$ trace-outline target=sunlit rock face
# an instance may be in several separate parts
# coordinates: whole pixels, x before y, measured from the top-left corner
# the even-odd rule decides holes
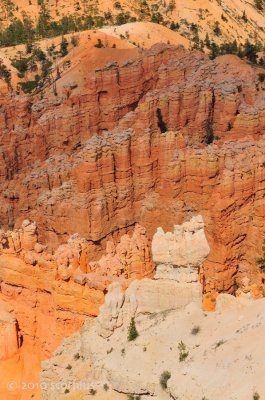
[[[153,260],[156,265],[156,279],[171,279],[181,283],[185,283],[198,282],[199,272],[199,268],[205,260],[210,252],[210,248],[205,235],[203,218],[199,215],[186,222],[181,225],[175,225],[173,233],[171,232],[164,232],[162,228],[158,228],[152,240],[152,252]]]

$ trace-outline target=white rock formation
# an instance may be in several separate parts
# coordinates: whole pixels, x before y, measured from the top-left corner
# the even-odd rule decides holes
[[[153,260],[156,265],[156,279],[171,279],[181,283],[190,283],[198,281],[198,268],[208,256],[210,249],[204,231],[204,224],[202,216],[199,215],[194,217],[189,221],[185,222],[181,225],[174,225],[174,232],[167,232],[165,233],[161,227],[157,229],[152,241],[152,252]]]
[[[201,285],[198,280],[198,268],[207,256],[210,250],[204,232],[204,224],[201,216],[197,216],[182,225],[176,225],[174,229],[174,234],[169,232],[165,234],[161,228],[159,228],[153,239],[152,246],[153,258],[157,265],[156,280],[146,279],[133,281],[126,291],[124,296],[122,288],[117,281],[109,286],[108,293],[105,298],[105,304],[101,307],[98,320],[99,328],[99,334],[103,337],[108,337],[112,335],[116,328],[120,327],[124,324],[127,326],[131,318],[141,314],[149,313],[150,314],[171,310],[176,310],[184,307],[193,301],[201,301],[202,290]]]
[[[19,349],[18,338],[17,320],[11,315],[4,302],[0,302],[0,361],[8,359],[18,352]]]

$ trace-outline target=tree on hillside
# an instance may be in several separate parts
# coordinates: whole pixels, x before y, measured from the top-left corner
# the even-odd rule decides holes
[[[61,43],[60,46],[60,52],[62,57],[66,56],[68,53],[68,47],[69,43],[68,42],[65,38],[66,37],[62,37]]]
[[[262,272],[265,272],[265,246],[262,247],[263,255],[263,256],[256,261],[260,268]]]
[[[254,3],[257,10],[262,11],[264,7],[264,0],[255,0]]]

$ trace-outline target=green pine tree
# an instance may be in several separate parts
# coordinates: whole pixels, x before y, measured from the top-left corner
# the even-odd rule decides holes
[[[128,341],[134,341],[139,335],[139,334],[136,327],[135,320],[134,318],[131,318],[131,320],[128,330]]]

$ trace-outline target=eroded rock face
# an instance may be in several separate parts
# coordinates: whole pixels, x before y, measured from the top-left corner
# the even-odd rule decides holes
[[[199,269],[209,253],[210,249],[204,231],[204,224],[201,216],[196,216],[181,225],[175,225],[173,234],[169,232],[165,234],[161,228],[158,229],[152,240],[152,254],[153,260],[156,265],[155,280],[147,279],[133,281],[124,294],[121,284],[117,282],[110,285],[104,303],[101,307],[98,319],[99,329],[99,334],[103,337],[109,337],[114,333],[115,329],[119,328],[123,325],[127,326],[132,318],[140,314],[149,314],[178,309],[183,308],[192,302],[196,301],[201,302],[202,296],[202,287],[199,281]]]
[[[16,320],[11,314],[8,310],[6,305],[1,302],[0,305],[0,361],[8,360],[13,356],[18,353],[19,349],[19,342],[18,325]]]
[[[163,278],[176,280],[177,282],[184,283],[199,282],[199,268],[208,256],[210,249],[205,235],[203,218],[199,215],[186,222],[181,225],[175,225],[173,233],[169,232],[165,233],[162,228],[158,228],[152,240],[152,252],[153,260],[156,265],[156,279],[163,279]]]
[[[35,220],[39,226],[42,242],[55,249],[71,235],[77,232],[91,244],[90,252],[95,252],[114,235],[119,236],[137,222],[146,228],[151,239],[159,225],[168,232],[175,223],[182,223],[189,215],[200,214],[204,219],[207,237],[211,251],[202,271],[205,291],[233,291],[235,280],[241,281],[239,263],[244,262],[253,283],[260,283],[255,260],[259,255],[264,233],[264,144],[265,108],[263,98],[263,84],[258,79],[258,73],[249,65],[233,56],[224,56],[212,61],[198,51],[189,52],[180,47],[156,46],[144,52],[138,60],[130,60],[122,65],[113,63],[99,69],[89,76],[79,91],[64,97],[43,99],[3,96],[0,122],[1,140],[3,152],[0,161],[1,206],[0,211],[1,224],[6,227],[18,226],[23,219]],[[162,134],[158,126],[157,113],[158,108],[169,132]],[[211,132],[220,139],[208,146],[204,143]]]
[[[72,236],[53,253],[48,252],[46,247],[39,242],[37,226],[35,222],[29,221],[24,221],[19,229],[12,231],[0,231],[0,298],[6,301],[13,309],[14,321],[17,320],[24,347],[35,349],[35,353],[42,359],[50,354],[56,347],[62,338],[72,333],[80,328],[87,317],[97,315],[100,306],[104,301],[104,295],[109,285],[116,280],[125,289],[134,277],[152,277],[154,267],[151,259],[150,246],[144,227],[137,225],[131,234],[124,235],[116,245],[113,240],[107,243],[106,255],[102,256],[99,261],[90,261],[94,259],[89,252],[90,247],[88,241],[77,234]],[[12,320],[9,324],[5,323],[3,341],[7,334],[8,343],[9,333],[16,328]]]

